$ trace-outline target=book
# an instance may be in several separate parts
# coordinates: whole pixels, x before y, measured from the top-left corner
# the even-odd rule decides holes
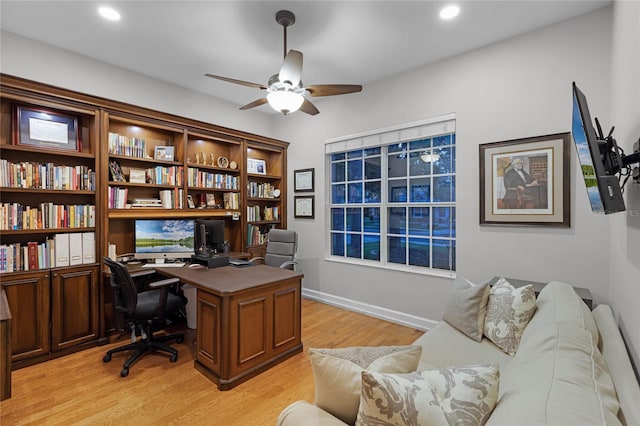
[[[38,260],[38,246],[37,242],[29,242],[27,243],[28,249],[28,264],[29,270],[35,270],[39,269]]]

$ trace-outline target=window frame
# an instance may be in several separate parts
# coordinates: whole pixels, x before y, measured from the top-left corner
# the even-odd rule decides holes
[[[408,265],[408,257],[405,264],[390,262],[388,258],[388,244],[390,233],[388,227],[388,209],[394,207],[405,207],[407,216],[412,214],[411,207],[429,207],[431,212],[429,223],[429,235],[425,237],[431,242],[435,239],[444,239],[454,242],[453,265],[457,268],[456,256],[457,252],[457,230],[455,226],[457,219],[457,196],[452,201],[434,202],[432,198],[425,202],[412,202],[408,195],[406,202],[390,202],[388,196],[389,189],[388,162],[388,146],[398,143],[407,143],[407,159],[410,153],[409,146],[410,142],[452,133],[455,139],[455,113],[429,119],[370,131],[325,141],[325,184],[328,189],[325,193],[325,260],[330,261],[440,277],[455,278],[456,270],[433,268],[433,253],[430,249],[429,266]],[[359,157],[362,161],[362,176],[359,180],[362,184],[362,199],[360,203],[349,203],[349,195],[347,190],[349,183],[347,153],[357,149],[381,148],[379,154],[381,171],[380,182],[380,201],[375,203],[365,203],[364,183],[371,180],[366,178],[365,167],[367,155]],[[333,223],[333,208],[343,208],[343,233],[345,240],[348,233],[347,226],[348,208],[359,208],[360,212],[361,230],[353,231],[361,236],[360,258],[348,257],[346,243],[343,255],[332,255]],[[379,234],[380,251],[378,260],[366,259],[363,253],[364,236],[370,234],[364,230],[364,215],[367,208],[377,208],[381,211],[379,217],[380,227]],[[333,204],[332,154],[344,153],[345,175],[345,203]],[[433,210],[438,207],[452,207],[455,215],[452,231],[448,237],[433,236]],[[430,173],[430,194],[434,193],[433,183],[435,178],[444,175],[453,176],[452,189],[456,193],[457,183],[456,155],[452,160],[450,172],[441,174]],[[417,236],[410,233],[407,224],[405,237],[407,257],[409,252],[409,240]],[[412,178],[408,165],[407,175],[403,177],[409,185]],[[449,145],[456,152],[457,141]],[[437,148],[432,145],[429,149]]]

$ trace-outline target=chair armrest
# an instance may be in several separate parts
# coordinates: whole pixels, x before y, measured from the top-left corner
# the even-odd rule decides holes
[[[254,263],[256,261],[261,260],[264,264],[264,257],[255,257],[251,258],[248,262],[250,263]]]
[[[295,261],[287,261],[280,265],[281,270],[282,269],[289,269],[293,270],[295,269],[295,265],[297,265],[297,262]]]
[[[163,280],[155,281],[153,282],[148,285],[150,289],[155,289],[164,287],[179,283],[181,281],[177,278],[168,278]]]
[[[145,270],[135,271],[137,272],[132,272],[129,274],[134,280],[137,278],[144,277],[150,275],[156,274],[156,270],[152,269],[143,269]]]

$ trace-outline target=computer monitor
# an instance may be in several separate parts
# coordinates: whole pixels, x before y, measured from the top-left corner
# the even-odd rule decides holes
[[[135,219],[134,240],[135,258],[148,260],[183,259],[189,258],[194,252],[194,219],[173,219],[169,220],[159,219]]]
[[[586,188],[591,208],[593,212],[608,214],[626,210],[618,177],[616,175],[621,169],[623,162],[616,143],[610,134],[605,139],[597,119],[598,135],[593,126],[585,95],[580,91],[574,81],[573,86],[573,106],[572,133]]]
[[[225,221],[221,219],[204,219],[200,218],[195,221],[194,237],[195,243],[195,250],[196,254],[220,253],[224,252],[225,230]]]

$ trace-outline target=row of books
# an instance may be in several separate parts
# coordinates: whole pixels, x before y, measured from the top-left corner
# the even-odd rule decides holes
[[[255,225],[250,224],[248,225],[247,240],[247,246],[252,246],[263,245],[267,243],[267,233],[261,233],[259,227]]]
[[[95,227],[95,205],[59,205],[48,202],[46,203],[40,203],[37,207],[27,206],[17,203],[4,203],[0,205],[0,230],[30,230],[47,229],[74,228]]]
[[[108,189],[108,209],[123,209],[126,207],[128,194],[128,188],[118,187],[114,187],[110,186]]]
[[[95,171],[84,165],[69,166],[59,165],[55,165],[52,163],[24,162],[14,163],[2,158],[0,161],[0,186],[11,188],[43,189],[66,190],[82,190],[95,191]]]
[[[36,270],[57,267],[71,266],[90,263],[95,263],[95,232],[86,232],[84,233],[66,233],[56,234],[42,243],[35,242],[8,244],[0,244],[0,273]]]
[[[130,137],[111,132],[108,134],[108,150],[109,154],[119,155],[140,158],[146,158],[146,143],[142,138]]]
[[[278,207],[264,207],[262,210],[260,206],[257,205],[253,206],[247,206],[247,221],[268,221],[279,220],[279,212]]]
[[[161,207],[167,209],[181,209],[184,207],[183,202],[183,189],[173,188],[175,189],[160,190],[159,194],[161,202]]]
[[[154,184],[183,185],[183,166],[154,166],[156,167],[149,168],[145,171],[148,183]]]
[[[239,183],[238,176],[208,172],[197,168],[189,167],[188,170],[188,185],[191,187],[205,188],[226,189],[239,190]]]
[[[239,199],[240,193],[235,193],[229,192],[223,194],[224,208],[228,210],[238,210],[240,205],[240,201]]]
[[[272,184],[268,183],[249,182],[247,186],[247,196],[255,198],[275,198],[273,192],[276,188]]]

